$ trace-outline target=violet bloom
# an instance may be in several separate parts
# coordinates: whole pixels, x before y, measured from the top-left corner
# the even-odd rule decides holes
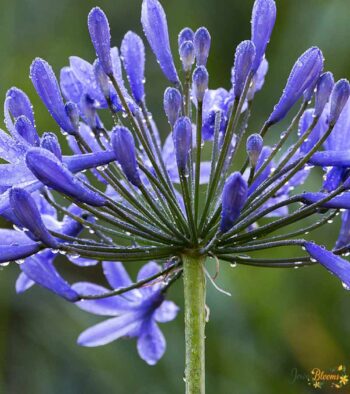
[[[80,308],[93,314],[112,317],[111,318],[88,329],[81,334],[78,339],[78,344],[90,347],[104,345],[123,337],[137,338],[137,347],[140,357],[150,365],[155,365],[163,355],[166,347],[165,339],[157,324],[172,321],[176,316],[179,309],[173,302],[165,300],[161,283],[156,283],[143,288],[136,289],[128,292],[128,297],[115,296],[110,298],[84,301],[75,304]],[[116,289],[130,286],[132,282],[128,274],[121,263],[117,262],[103,262],[104,273],[108,282],[112,289]],[[86,282],[81,282],[73,285],[73,289],[81,294],[98,295],[109,291],[105,288]],[[156,274],[160,271],[159,265],[154,262],[149,262],[138,272],[137,281],[143,280]]]
[[[122,39],[121,51],[112,45],[107,18],[99,8],[93,8],[88,19],[89,32],[97,57],[86,60],[73,55],[60,72],[59,84],[52,69],[46,61],[38,58],[33,61],[30,73],[36,91],[56,123],[56,127],[45,133],[35,123],[34,112],[27,94],[14,87],[7,92],[4,106],[6,131],[0,130],[0,214],[14,229],[0,229],[0,264],[15,267],[20,263],[21,273],[16,284],[16,291],[22,293],[35,284],[90,312],[111,318],[85,331],[79,338],[79,343],[86,346],[98,346],[122,337],[137,337],[139,354],[149,364],[155,364],[165,352],[165,341],[157,323],[173,320],[179,308],[165,298],[171,286],[183,277],[186,342],[186,392],[203,392],[206,270],[203,262],[210,257],[227,263],[273,268],[292,268],[319,264],[338,277],[349,288],[350,267],[344,258],[350,251],[350,124],[349,83],[343,79],[334,84],[331,72],[322,74],[324,58],[319,48],[313,46],[297,60],[278,103],[259,131],[249,124],[255,94],[262,89],[268,69],[265,53],[276,19],[276,9],[274,0],[255,0],[252,16],[252,37],[238,46],[229,91],[222,87],[208,90],[209,74],[206,68],[211,42],[208,30],[184,28],[177,39],[182,72],[178,74],[170,47],[166,15],[158,0],[142,0],[141,21],[146,37],[164,75],[173,84],[160,99],[172,130],[162,143],[156,120],[149,111],[144,87],[145,57],[143,39],[130,31]],[[75,264],[71,266],[73,278],[80,278],[86,266],[94,265],[96,270],[103,269],[111,288],[106,290],[97,283],[78,282],[72,287],[60,272],[58,253]],[[317,238],[312,231],[330,222],[339,210],[344,210],[338,239],[332,251],[317,246]],[[293,121],[266,139],[265,134],[292,110],[301,98],[302,106]],[[121,263],[125,264],[148,263],[141,269],[136,283],[132,283]],[[289,257],[290,246],[300,249],[301,257]],[[57,134],[61,129],[69,147],[61,144]],[[324,168],[324,180],[312,169],[316,166]],[[270,251],[280,247],[278,259],[271,259]],[[313,171],[315,176],[311,185],[308,178]],[[310,100],[315,93],[315,109]],[[297,223],[297,231],[287,227]],[[270,138],[273,146],[263,145]],[[256,258],[255,251],[265,252]],[[192,69],[196,57],[197,67]]]

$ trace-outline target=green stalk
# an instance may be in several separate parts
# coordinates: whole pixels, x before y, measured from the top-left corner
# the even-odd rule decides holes
[[[185,331],[186,353],[186,367],[185,371],[186,389],[186,394],[205,394],[205,299],[206,290],[204,269],[203,265],[205,260],[205,256],[182,255],[183,265],[184,288],[185,308]]]

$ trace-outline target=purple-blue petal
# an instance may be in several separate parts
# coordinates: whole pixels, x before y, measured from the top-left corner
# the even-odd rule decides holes
[[[74,128],[71,123],[71,122],[66,113],[62,97],[60,92],[58,83],[54,73],[50,65],[45,61],[43,59],[37,58],[32,63],[30,71],[30,77],[35,88],[42,101],[43,101],[51,115],[63,130],[68,133],[74,132]]]
[[[26,154],[26,162],[28,167],[39,180],[46,185],[75,199],[93,206],[101,206],[105,204],[105,199],[95,192],[92,191],[86,186],[65,167],[61,163],[53,153],[41,148],[33,148]]]
[[[323,65],[324,59],[322,53],[318,47],[312,47],[302,54],[293,67],[282,95],[277,105],[275,106],[273,111],[268,120],[270,124],[276,123],[284,118],[292,107],[300,98],[306,89],[307,89],[317,81],[323,69]]]
[[[143,0],[141,20],[144,32],[151,47],[154,53],[165,76],[173,83],[177,83],[179,79],[175,67],[170,47],[166,15],[161,5],[158,0]]]
[[[313,243],[307,242],[309,243],[305,243],[305,248],[312,258],[318,261],[322,265],[329,271],[336,276],[342,281],[343,285],[346,289],[350,289],[350,263],[346,260],[319,246]]]
[[[121,52],[125,69],[127,74],[128,79],[134,99],[138,103],[143,101],[145,94],[144,87],[144,83],[145,75],[144,77],[145,61],[145,50],[144,45],[141,38],[136,34],[130,31],[124,36],[121,46]]]

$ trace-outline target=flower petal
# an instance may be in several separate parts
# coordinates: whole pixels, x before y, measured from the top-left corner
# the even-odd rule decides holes
[[[151,365],[155,365],[163,355],[166,349],[166,342],[164,336],[156,323],[151,319],[144,322],[141,329],[142,333],[138,340],[137,345],[138,352],[140,356],[147,364]]]
[[[337,276],[342,282],[345,288],[350,289],[350,263],[346,260],[319,246],[313,243],[306,243],[305,248],[312,258],[316,260],[321,264],[329,271],[333,274]]]
[[[93,300],[85,300],[76,302],[76,305],[81,309],[85,311],[89,312],[93,314],[105,316],[116,316],[123,312],[129,311],[129,302],[125,298],[114,296],[115,297],[110,297]],[[80,295],[86,296],[104,294],[109,292],[109,290],[101,286],[86,282],[79,282],[72,285],[72,289],[76,291]]]
[[[24,272],[21,272],[16,281],[16,292],[19,294],[24,292],[30,288],[36,283],[30,279]]]
[[[52,255],[50,258],[46,258],[46,254],[42,254],[40,255],[31,257],[25,260],[25,261],[21,266],[21,270],[32,280],[37,284],[49,290],[71,302],[77,301],[80,297],[63,278],[59,275],[54,266],[52,262]],[[50,256],[51,252],[52,251],[47,252]]]
[[[170,301],[163,301],[159,308],[156,309],[154,316],[157,322],[164,323],[171,321],[175,319],[179,311],[179,308],[174,302]]]
[[[105,345],[113,341],[126,336],[131,336],[131,333],[134,333],[140,325],[140,321],[135,313],[128,313],[117,317],[109,319],[103,322],[93,326],[86,330],[79,336],[77,343],[82,346],[93,347],[98,346]]]

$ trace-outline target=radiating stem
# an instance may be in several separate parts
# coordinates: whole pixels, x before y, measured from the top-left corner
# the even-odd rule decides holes
[[[186,394],[205,394],[205,299],[206,289],[204,268],[203,265],[206,257],[201,256],[182,255],[183,265],[184,288],[185,308],[185,331],[186,353],[186,367],[185,371],[186,387]]]

